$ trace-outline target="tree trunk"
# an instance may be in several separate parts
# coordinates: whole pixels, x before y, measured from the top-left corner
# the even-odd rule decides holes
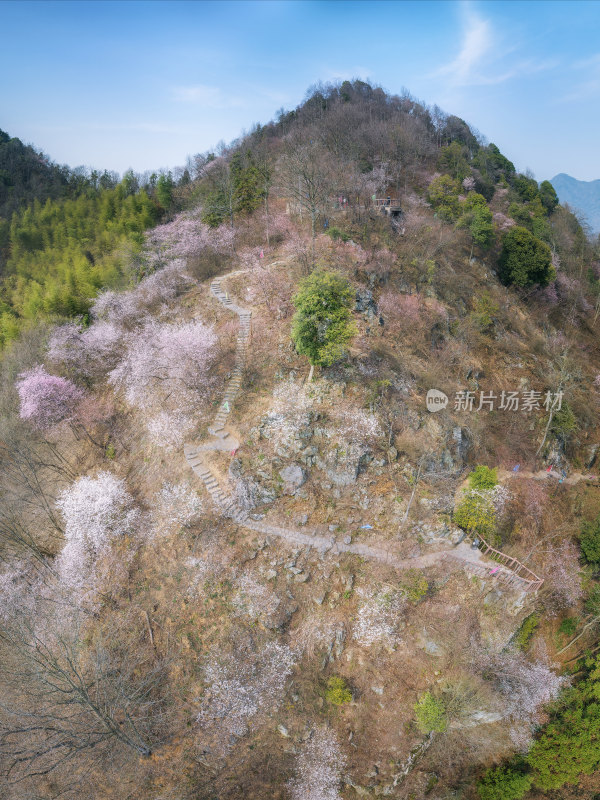
[[[307,380],[308,384],[309,383],[312,381],[314,372],[314,366],[312,363],[310,366],[309,374]]]

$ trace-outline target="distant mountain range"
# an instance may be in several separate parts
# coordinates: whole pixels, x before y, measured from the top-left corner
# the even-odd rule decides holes
[[[567,203],[574,210],[581,212],[596,235],[600,233],[600,179],[589,181],[578,180],[567,174],[561,173],[550,180],[562,204]]]

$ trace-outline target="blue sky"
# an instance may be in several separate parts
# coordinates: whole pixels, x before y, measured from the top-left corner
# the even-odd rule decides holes
[[[600,127],[600,1],[480,2],[375,2],[267,0],[260,2],[185,2],[51,1],[0,1],[0,128],[45,151],[57,162],[123,171],[131,166],[138,171],[184,164],[186,156],[209,149],[220,140],[229,141],[256,122],[267,122],[280,107],[294,108],[314,82],[362,77],[396,94],[405,86],[416,98],[463,117],[503,151],[522,171],[529,167],[540,180],[564,171],[584,181],[600,178],[597,132]]]

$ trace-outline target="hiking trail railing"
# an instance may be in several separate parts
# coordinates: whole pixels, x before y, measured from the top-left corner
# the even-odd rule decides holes
[[[536,591],[543,585],[543,580],[518,560],[517,558],[511,557],[488,544],[481,536],[478,536],[479,542],[479,548],[483,555],[486,555],[496,562],[501,564],[509,570],[512,574],[511,578],[506,582],[519,582],[525,584],[525,591]]]

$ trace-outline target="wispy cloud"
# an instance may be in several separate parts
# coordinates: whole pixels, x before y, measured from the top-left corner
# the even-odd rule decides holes
[[[583,73],[583,77],[579,79],[573,78],[573,90],[569,92],[560,99],[565,102],[585,100],[600,96],[600,52],[590,57],[577,61],[572,65],[575,70]]]
[[[238,97],[226,95],[220,87],[213,86],[202,84],[195,84],[195,85],[171,87],[171,97],[175,102],[192,105],[202,106],[208,108],[218,109],[238,107],[242,107],[246,105],[245,101]]]
[[[455,85],[467,85],[480,76],[479,70],[482,59],[488,54],[493,44],[493,39],[490,22],[475,15],[470,9],[465,12],[466,22],[460,51],[455,59],[438,70],[437,75],[447,75]]]
[[[554,59],[539,61],[524,59],[518,60],[515,56],[515,46],[502,47],[498,33],[493,29],[491,22],[476,14],[470,6],[464,5],[464,27],[461,48],[455,59],[439,68],[434,74],[435,77],[445,77],[452,87],[483,86],[500,84],[516,77],[522,77],[551,69],[559,63]]]

